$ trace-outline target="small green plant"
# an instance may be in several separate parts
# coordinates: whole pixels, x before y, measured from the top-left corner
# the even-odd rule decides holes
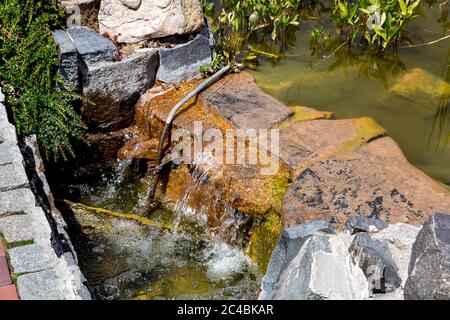
[[[75,94],[62,90],[55,89],[60,81],[56,75],[58,64],[56,45],[51,35],[51,30],[62,27],[65,23],[65,11],[59,7],[57,0],[1,0],[0,5],[0,78],[7,101],[7,106],[11,111],[19,135],[36,134],[41,148],[47,159],[57,160],[61,158],[67,159],[69,155],[74,156],[73,142],[78,141],[84,141],[85,126],[72,104],[80,98]]]
[[[270,36],[271,41],[279,41],[284,44],[284,38],[285,33],[289,28],[298,26],[299,22],[299,18],[298,11],[300,7],[300,0],[248,0],[244,1],[236,0],[223,0],[221,8],[216,8],[213,3],[204,0],[203,5],[205,14],[210,17],[211,29],[215,37],[216,42],[215,49],[216,55],[214,61],[217,67],[224,64],[230,64],[238,67],[243,62],[255,59],[256,56],[264,53],[254,49],[249,49],[247,55],[242,56],[242,52],[246,47],[251,36],[257,33],[261,33]],[[210,69],[215,70],[214,65]]]

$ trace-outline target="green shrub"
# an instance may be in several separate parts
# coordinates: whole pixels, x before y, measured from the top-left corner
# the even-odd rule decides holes
[[[11,112],[19,135],[36,134],[42,150],[46,158],[56,160],[74,155],[73,143],[77,141],[83,141],[86,128],[81,118],[73,107],[75,101],[79,99],[78,95],[62,90],[56,89],[57,83],[61,81],[56,76],[58,64],[56,45],[51,35],[51,30],[63,27],[65,20],[65,11],[57,6],[57,0],[2,0],[0,4],[0,77],[7,100],[7,106]]]

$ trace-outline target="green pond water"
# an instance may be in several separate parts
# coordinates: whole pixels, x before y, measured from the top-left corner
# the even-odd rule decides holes
[[[395,52],[389,49],[383,57],[366,51],[349,50],[345,47],[338,50],[335,55],[325,52],[318,55],[312,53],[310,46],[310,31],[320,22],[316,18],[325,15],[318,11],[309,13],[315,17],[302,22],[292,42],[296,45],[288,49],[282,58],[276,61],[263,58],[252,73],[261,88],[287,105],[303,105],[326,111],[332,111],[335,118],[349,118],[363,116],[370,116],[383,126],[399,145],[410,162],[434,178],[450,185],[450,112],[448,96],[431,96],[418,90],[414,93],[399,95],[391,90],[411,70],[419,74],[433,75],[440,82],[445,81],[448,87],[450,79],[449,65],[450,61],[450,39],[430,45],[413,48],[400,48]],[[449,26],[448,13],[442,14],[439,2],[424,2],[421,16],[408,25],[407,35],[414,44],[432,41],[449,34]],[[260,50],[271,51],[270,42],[254,41],[253,46]],[[325,26],[325,32],[335,33],[335,26],[321,19]],[[420,88],[428,84],[423,82],[416,85]],[[404,82],[407,87],[412,85]],[[444,9],[449,4],[443,4]],[[412,83],[414,78],[407,81]]]

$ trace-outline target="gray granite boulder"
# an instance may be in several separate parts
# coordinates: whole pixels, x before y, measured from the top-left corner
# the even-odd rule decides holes
[[[369,235],[360,233],[356,235],[349,249],[349,252],[352,257],[353,263],[357,265],[361,268],[369,282],[370,289],[374,293],[382,293],[391,292],[397,289],[401,285],[402,281],[398,273],[398,268],[394,261],[387,244],[379,240],[372,239]]]
[[[192,40],[184,44],[178,45],[172,48],[163,48],[159,49],[160,61],[160,66],[157,75],[157,80],[169,83],[179,83],[193,78],[200,75],[200,67],[204,66],[210,63],[212,58],[211,53],[210,41],[205,37],[203,35],[199,34]]]
[[[361,232],[371,233],[380,231],[388,227],[389,225],[387,222],[379,219],[358,215],[359,216],[352,216],[348,218],[346,222],[344,227],[346,232],[353,235],[354,234]]]
[[[52,31],[52,35],[58,47],[58,56],[60,63],[58,74],[63,81],[58,87],[68,90],[74,90],[78,92],[82,91],[81,77],[81,73],[86,73],[87,65],[97,63],[103,61],[112,61],[114,57],[118,55],[118,51],[113,42],[90,29],[85,27],[74,27],[67,31],[59,30]]]
[[[120,61],[116,62],[102,62],[88,65],[88,68],[83,77],[83,94],[85,98],[82,110],[82,114],[91,129],[103,131],[121,129],[131,124],[134,117],[134,106],[141,94],[151,87],[155,80],[156,70],[158,63],[158,57],[157,50],[149,49],[148,50],[131,55]]]
[[[103,61],[112,61],[114,57],[118,55],[118,51],[116,47],[112,41],[104,37],[93,30],[85,27],[76,27],[68,30],[69,37],[72,41],[76,48],[82,60],[86,64],[92,64]]]
[[[54,30],[52,34],[58,48],[58,58],[60,62],[58,73],[59,77],[63,80],[63,83],[58,86],[67,90],[71,90],[80,91],[79,62],[79,57],[77,49],[74,43],[70,37],[68,32],[60,30]]]
[[[426,221],[418,235],[414,244],[412,250],[408,273],[409,275],[404,288],[405,299],[450,299],[450,215],[441,213],[435,213]]]

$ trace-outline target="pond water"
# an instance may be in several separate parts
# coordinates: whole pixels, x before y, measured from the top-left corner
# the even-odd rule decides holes
[[[252,72],[258,85],[264,90],[287,105],[303,105],[326,111],[332,111],[335,118],[349,118],[363,116],[370,116],[383,126],[399,145],[410,162],[434,178],[450,185],[450,112],[448,95],[440,96],[435,91],[440,87],[449,85],[450,38],[435,44],[412,48],[400,48],[396,51],[388,50],[383,57],[366,51],[350,50],[346,47],[341,47],[333,56],[329,51],[313,55],[310,46],[310,33],[320,20],[325,26],[325,32],[335,33],[335,27],[323,18],[324,12],[318,11],[310,13],[311,18],[302,22],[293,40],[294,46],[288,49],[282,58],[277,61],[262,58],[260,64]],[[414,44],[432,41],[447,35],[449,30],[448,12],[443,14],[441,9],[448,7],[448,3],[438,7],[440,2],[425,2],[420,17],[408,24],[407,35]],[[261,50],[270,51],[270,41],[265,42],[260,40],[253,43],[254,47]],[[426,93],[434,91],[433,97]]]
[[[102,178],[97,183],[69,186],[74,197],[69,197],[78,204],[66,202],[77,222],[71,224],[71,237],[78,254],[80,266],[96,299],[135,299],[139,300],[158,299],[255,299],[259,288],[261,275],[255,264],[244,254],[242,246],[245,241],[238,241],[232,246],[209,230],[206,224],[206,217],[200,212],[191,212],[181,200],[172,211],[161,207],[152,213],[148,224],[138,221],[142,216],[137,214],[143,209],[147,188],[145,181],[127,161],[121,161],[114,172],[105,172]],[[135,215],[122,218],[96,211],[93,207],[107,209],[114,213],[130,213]],[[238,227],[240,222],[239,218],[230,213],[229,223]]]

